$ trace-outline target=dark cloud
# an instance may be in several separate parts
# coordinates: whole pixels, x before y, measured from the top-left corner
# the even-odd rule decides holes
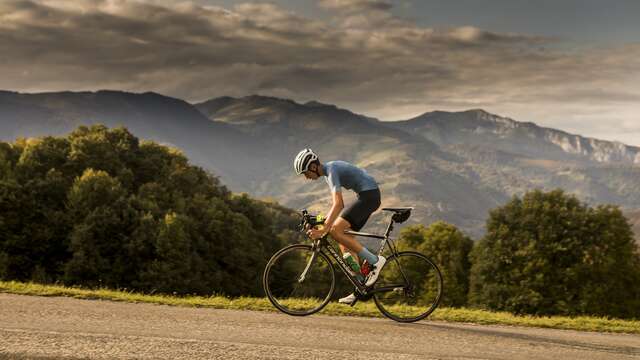
[[[272,4],[247,3],[228,8],[174,2],[121,0],[52,0],[32,1],[0,0],[0,88],[23,91],[87,90],[110,88],[134,91],[155,91],[193,101],[224,95],[240,96],[253,93],[335,103],[371,115],[389,119],[409,116],[439,107],[446,110],[483,107],[521,120],[559,119],[564,114],[617,113],[612,117],[629,124],[633,111],[616,111],[620,105],[636,106],[640,91],[636,85],[640,79],[640,45],[631,45],[619,48],[571,50],[559,40],[530,35],[492,32],[469,26],[453,28],[425,28],[391,14],[392,1],[322,0],[318,4],[338,16],[328,21],[311,20]],[[584,115],[584,133],[597,129],[594,118]]]
[[[372,11],[389,11],[393,6],[392,1],[376,0],[319,0],[318,3],[319,6],[327,9],[336,10],[340,12],[347,12],[351,13],[355,12]]]

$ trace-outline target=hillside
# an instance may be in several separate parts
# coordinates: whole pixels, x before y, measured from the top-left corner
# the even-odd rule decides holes
[[[124,125],[138,136],[148,138],[183,149],[189,158],[220,176],[232,191],[243,191],[262,198],[272,198],[294,209],[308,207],[314,211],[327,211],[330,199],[324,181],[309,182],[293,175],[291,164],[293,155],[302,148],[311,147],[321,154],[322,160],[343,159],[363,167],[377,179],[383,192],[383,206],[404,205],[417,207],[411,221],[423,223],[444,220],[457,225],[474,237],[481,237],[488,210],[502,204],[511,197],[536,188],[549,189],[560,187],[591,203],[612,203],[621,205],[627,210],[640,209],[640,148],[593,139],[506,118],[479,110],[454,113],[437,111],[404,121],[385,122],[328,104],[316,102],[298,103],[290,100],[256,95],[239,98],[222,97],[195,104],[152,93],[139,94],[111,91],[96,92],[27,94],[0,91],[0,139],[10,141],[16,137],[66,133],[80,123],[103,123],[109,126]],[[380,229],[385,219],[383,214],[375,214],[369,230]]]
[[[478,145],[518,155],[536,158],[561,161],[633,164],[640,164],[640,148],[626,145],[620,143],[588,138],[554,129],[542,127],[530,122],[519,122],[512,119],[492,114],[480,109],[461,112],[445,112],[441,111],[429,112],[408,120],[388,123],[390,126],[419,134],[440,145],[449,145],[464,144],[473,146]]]
[[[265,175],[264,182],[252,190],[255,195],[274,197],[295,208],[310,206],[313,211],[327,211],[331,201],[324,181],[310,183],[292,175],[291,164],[293,154],[305,147],[310,147],[319,152],[324,160],[342,159],[363,167],[377,179],[383,193],[384,206],[417,206],[412,221],[426,223],[441,219],[454,223],[476,234],[480,232],[485,218],[477,215],[507,199],[504,195],[487,189],[481,184],[477,184],[467,177],[449,169],[455,167],[457,160],[428,140],[410,133],[389,127],[383,122],[330,105],[313,102],[301,104],[288,100],[257,96],[236,99],[226,97],[195,105],[214,122],[222,122],[249,134],[259,134],[274,146],[266,146],[263,153],[273,165],[271,171]],[[385,214],[379,213],[373,217],[378,229],[382,230]]]
[[[430,112],[409,120],[389,123],[393,127],[417,134],[438,144],[443,150],[456,155],[478,179],[478,181],[497,191],[502,191],[510,195],[523,193],[534,188],[561,188],[569,190],[585,200],[595,203],[613,203],[636,209],[640,203],[640,185],[636,180],[640,174],[640,148],[617,143],[588,138],[553,129],[540,127],[535,124],[519,122],[479,110],[470,110],[458,113],[442,112]]]
[[[0,141],[12,141],[18,137],[34,137],[46,135],[60,135],[68,133],[80,125],[88,125],[101,123],[110,127],[125,126],[133,133],[155,141],[182,149],[194,163],[201,165],[213,171],[227,182],[237,184],[237,188],[247,190],[245,173],[237,173],[233,158],[239,158],[252,165],[256,165],[246,156],[249,151],[238,153],[232,152],[233,144],[240,142],[247,144],[247,150],[251,150],[255,142],[247,140],[247,136],[223,123],[211,123],[196,109],[185,101],[149,92],[140,94],[115,91],[81,92],[63,92],[28,94],[4,91],[0,91]]]
[[[419,205],[415,221],[428,222],[438,219],[450,221],[476,236],[482,233],[486,211],[511,197],[535,188],[551,189],[558,187],[565,189],[592,203],[614,203],[630,208],[640,208],[640,186],[636,180],[640,175],[640,148],[589,138],[493,115],[481,110],[471,110],[459,113],[433,112],[405,121],[383,122],[330,105],[314,102],[299,104],[289,100],[258,96],[249,96],[242,98],[218,98],[196,105],[211,121],[225,123],[249,134],[261,134],[281,150],[269,154],[270,161],[282,165],[273,169],[271,178],[265,180],[265,186],[253,189],[258,195],[282,197],[286,203],[301,207],[319,197],[323,197],[322,209],[326,209],[329,200],[323,184],[311,186],[290,176],[290,156],[303,147],[310,146],[320,152],[325,159],[345,159],[365,168],[381,182],[384,200],[391,205]]]

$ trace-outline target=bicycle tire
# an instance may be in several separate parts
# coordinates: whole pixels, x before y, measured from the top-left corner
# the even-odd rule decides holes
[[[293,269],[290,277],[286,272],[286,264],[282,264],[283,271],[278,275],[279,263],[285,262],[284,257],[290,255],[294,252],[299,251],[301,255],[297,255],[293,254],[293,261],[295,261],[297,256],[302,256],[307,261],[313,252],[312,246],[304,244],[294,244],[286,247],[280,250],[273,255],[265,267],[263,275],[263,287],[266,295],[272,304],[279,310],[287,314],[295,316],[307,316],[322,310],[328,303],[334,294],[336,285],[335,270],[328,256],[321,251],[317,253],[316,261],[309,270],[307,276],[318,278],[326,274],[331,281],[321,287],[316,287],[312,286],[310,291],[321,293],[327,290],[327,294],[319,301],[318,305],[314,306],[309,309],[302,309],[301,306],[306,303],[311,303],[309,299],[292,297],[286,298],[280,296],[288,291],[272,288],[279,281],[287,282],[297,280],[306,265],[306,261],[299,262],[295,266],[300,268]],[[325,265],[319,265],[318,261],[323,261]],[[296,284],[291,283],[295,287],[290,295],[295,291]],[[295,304],[298,308],[292,308]],[[283,283],[282,287],[288,286]],[[321,268],[323,266],[327,269],[325,270]],[[291,302],[291,306],[286,304]]]
[[[443,279],[439,268],[426,256],[420,253],[412,251],[403,251],[390,256],[385,264],[373,289],[380,289],[395,284],[404,283],[404,277],[411,277],[409,286],[404,286],[401,292],[397,290],[384,292],[375,292],[374,297],[375,304],[381,313],[392,320],[400,322],[413,322],[421,320],[430,315],[437,307],[441,299],[443,291]],[[413,288],[419,291],[427,290],[427,293],[416,295]],[[403,311],[405,312],[405,316],[398,314]],[[402,268],[404,275],[397,269]]]

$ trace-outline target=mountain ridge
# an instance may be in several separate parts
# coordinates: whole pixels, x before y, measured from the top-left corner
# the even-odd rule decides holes
[[[331,112],[332,116],[348,117],[349,119],[366,120],[372,122],[380,122],[380,120],[355,113],[347,109],[344,109],[332,104],[327,104],[312,100],[305,103],[299,103],[293,100],[261,95],[251,95],[237,98],[226,96],[214,98],[206,101],[192,104],[197,108],[206,116],[215,121],[221,121],[223,122],[227,120],[225,116],[238,107],[243,107],[244,111],[255,112],[259,109],[263,110],[262,116],[269,111],[287,111],[293,113],[298,113],[304,111],[324,111]]]
[[[195,107],[183,100],[151,92],[137,93],[109,90],[100,91],[21,93],[7,91],[0,93],[0,140],[12,141],[17,137],[28,137],[50,135],[60,135],[70,132],[78,126],[101,123],[110,127],[125,126],[136,134],[142,134],[144,138],[181,148],[195,163],[215,171],[228,182],[241,175],[234,175],[233,162],[229,161],[231,154],[228,150],[229,143],[248,137],[238,130],[224,123],[212,123]],[[211,161],[212,156],[216,161]]]
[[[132,93],[109,91],[25,94],[13,92],[0,92],[0,140],[13,140],[14,133],[21,136],[58,135],[69,131],[79,124],[102,122],[109,126],[126,125],[135,135],[179,147],[197,164],[214,172],[234,191],[248,192],[255,196],[275,199],[287,206],[325,212],[331,201],[323,181],[307,182],[292,175],[291,164],[293,155],[302,148],[311,147],[318,152],[323,160],[342,159],[364,168],[378,180],[383,194],[383,206],[416,205],[416,210],[409,223],[426,223],[443,220],[453,223],[475,238],[482,235],[488,210],[504,203],[512,196],[534,189],[564,188],[591,203],[615,203],[627,209],[640,209],[640,166],[630,161],[622,162],[613,157],[580,156],[566,151],[545,136],[537,137],[532,135],[545,133],[542,127],[491,114],[481,109],[472,109],[465,112],[427,112],[428,121],[413,121],[417,117],[398,123],[387,122],[315,101],[299,103],[292,100],[256,95],[241,98],[219,97],[195,104],[151,92]],[[382,227],[386,219],[382,213],[372,216],[371,228]],[[482,121],[497,120],[492,128]]]
[[[452,112],[440,111],[428,112],[410,119],[388,123],[391,126],[411,131],[428,132],[425,137],[439,144],[465,143],[475,140],[469,137],[446,138],[438,136],[438,132],[446,131],[446,126],[451,126],[450,122],[455,122],[454,126],[465,131],[474,133],[476,140],[481,139],[488,143],[497,141],[505,145],[510,135],[517,132],[526,132],[529,137],[533,136],[545,140],[547,144],[555,146],[568,155],[575,156],[582,156],[600,162],[608,162],[615,161],[623,163],[640,164],[640,147],[624,144],[620,142],[603,140],[570,133],[562,130],[540,126],[533,122],[522,122],[506,117],[493,114],[481,109],[473,109],[460,112]],[[509,151],[505,146],[497,148]],[[549,148],[549,156],[554,149]]]

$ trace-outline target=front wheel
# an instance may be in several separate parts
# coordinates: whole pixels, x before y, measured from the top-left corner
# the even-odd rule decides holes
[[[263,276],[263,287],[268,298],[275,307],[287,314],[297,316],[303,316],[312,314],[322,309],[330,300],[335,289],[335,271],[327,255],[320,251],[314,251],[311,245],[295,244],[285,247],[274,254],[267,264]]]
[[[379,310],[390,319],[401,322],[413,322],[423,319],[432,313],[437,307],[442,295],[443,281],[442,276],[437,266],[426,256],[417,252],[408,251],[395,254],[389,257],[380,274],[375,286],[374,300]]]

